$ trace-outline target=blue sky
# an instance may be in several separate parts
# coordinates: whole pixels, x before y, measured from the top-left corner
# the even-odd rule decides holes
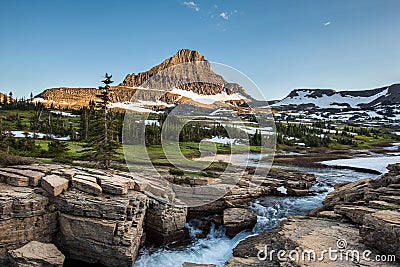
[[[267,99],[282,98],[295,88],[368,89],[400,82],[400,1],[396,0],[290,0],[225,0],[217,1],[207,0],[113,1],[91,0],[48,1],[42,0],[1,0],[0,21],[0,92],[13,91],[16,96],[28,96],[32,91],[35,95],[46,88],[63,86],[70,87],[98,87],[105,72],[113,74],[115,82],[121,82],[127,73],[146,71],[183,47],[198,50],[209,60],[231,66],[246,74],[260,87]]]

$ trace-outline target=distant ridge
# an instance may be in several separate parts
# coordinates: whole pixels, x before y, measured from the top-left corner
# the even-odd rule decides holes
[[[400,84],[394,84],[392,85],[376,89],[352,91],[337,91],[330,89],[295,89],[286,97],[282,100],[277,102],[272,105],[274,107],[297,107],[299,108],[304,107],[327,108],[352,108],[356,109],[369,108],[381,105],[389,105],[400,104]]]

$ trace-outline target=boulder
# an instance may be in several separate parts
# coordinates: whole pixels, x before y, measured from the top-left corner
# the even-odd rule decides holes
[[[240,232],[244,230],[253,228],[257,222],[257,216],[252,210],[245,208],[229,208],[224,210],[223,215],[223,223],[226,228],[226,233],[229,237],[233,237]]]
[[[15,167],[11,167],[9,168],[3,168],[2,171],[5,171],[23,176],[29,178],[29,185],[32,186],[38,186],[40,182],[40,181],[45,175],[45,173],[43,172],[30,169],[20,169]]]
[[[10,262],[13,267],[62,267],[65,259],[65,256],[58,250],[56,246],[52,244],[48,244],[35,241],[31,241],[31,242],[20,248],[15,250],[8,251]]]
[[[187,207],[178,207],[156,202],[152,202],[147,210],[146,219],[146,236],[148,240],[154,243],[163,245],[174,242],[181,241],[185,239],[187,234],[187,229],[185,228],[187,213]]]
[[[367,245],[375,247],[380,250],[388,254],[392,255],[396,255],[397,258],[400,258],[400,213],[395,211],[385,210],[365,215],[364,224],[360,228],[360,235],[365,243]]]
[[[95,195],[99,195],[102,193],[102,189],[97,183],[97,179],[93,177],[89,176],[77,175],[71,179],[72,183],[72,186],[77,189],[84,192]]]
[[[340,204],[353,204],[353,202],[364,199],[364,193],[365,189],[371,187],[371,182],[374,180],[367,178],[341,186],[334,191],[328,194],[323,202],[326,210],[333,210],[334,206]]]
[[[10,185],[22,187],[26,187],[29,186],[29,178],[25,176],[20,175],[4,171],[0,171],[0,176],[2,180],[6,183]]]
[[[102,175],[104,176],[98,176],[97,178],[101,187],[103,191],[104,192],[117,195],[122,195],[127,194],[128,190],[134,189],[135,187],[135,183],[133,179],[132,179],[117,175],[108,176]]]
[[[376,212],[376,210],[375,209],[362,206],[339,205],[336,205],[334,209],[334,212],[343,216],[347,218],[354,223],[362,225],[366,214],[368,214]]]
[[[343,217],[342,215],[338,214],[337,214],[333,211],[323,211],[319,212],[317,216],[323,218],[331,219],[336,220],[342,219]]]
[[[68,186],[69,182],[67,179],[60,177],[56,175],[48,175],[43,178],[41,182],[41,186],[50,194],[53,196],[57,196],[59,195],[68,189]]]

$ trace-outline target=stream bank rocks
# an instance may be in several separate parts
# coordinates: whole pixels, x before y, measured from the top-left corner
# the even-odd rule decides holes
[[[343,267],[364,266],[378,267],[391,266],[399,266],[394,262],[375,262],[374,259],[380,252],[373,250],[361,242],[362,240],[360,236],[358,227],[352,223],[336,221],[324,218],[304,217],[292,217],[281,223],[276,231],[266,232],[256,236],[250,237],[240,242],[238,246],[233,250],[233,255],[224,266],[229,267],[264,266],[272,267],[281,266],[289,267],[290,266],[330,266],[334,267],[339,266]],[[346,241],[346,247],[342,249],[338,249],[338,239]],[[358,262],[354,262],[356,254],[348,254],[348,251],[357,251],[360,256]],[[371,253],[364,259],[362,256],[363,252],[371,249]],[[329,256],[328,250],[336,250]],[[279,250],[281,254],[278,256]]]
[[[217,213],[222,213],[226,208],[243,207],[251,200],[264,196],[305,196],[315,194],[310,188],[315,184],[316,180],[315,175],[295,170],[290,170],[276,169],[272,168],[266,177],[258,175],[255,175],[250,171],[244,174],[234,173],[228,175],[233,179],[237,179],[238,183],[228,192],[222,197],[205,205],[194,207],[189,207],[188,212],[188,218],[199,218]],[[235,178],[235,176],[242,176],[239,178]],[[259,186],[255,185],[259,182]]]
[[[230,237],[234,237],[240,232],[244,230],[253,228],[257,222],[257,216],[252,210],[244,208],[229,208],[224,210],[223,215],[223,223],[226,228],[226,235]]]
[[[377,180],[365,179],[350,183],[346,183],[337,185],[335,191],[331,192],[326,198],[323,203],[324,205],[312,211],[309,215],[324,217],[328,214],[339,216],[344,220],[349,221],[355,224],[359,227],[359,235],[364,243],[385,253],[394,255],[400,260],[400,164],[388,165],[389,172]]]
[[[370,266],[399,266],[400,250],[400,164],[388,165],[389,172],[377,180],[365,179],[353,182],[336,183],[334,192],[329,193],[323,202],[323,206],[317,208],[310,212],[308,216],[299,216],[291,217],[280,223],[276,231],[266,232],[256,236],[250,237],[240,242],[233,252],[233,257],[226,263],[224,267],[249,266]],[[337,250],[336,259],[329,258],[327,253],[322,257],[322,251],[330,249]],[[280,250],[285,252],[284,260],[278,258],[276,253]],[[291,251],[299,252],[293,258],[287,257]],[[364,251],[371,251],[366,258],[362,257]],[[309,260],[311,250],[315,253]],[[357,252],[361,257],[355,257]],[[379,259],[386,259],[386,261],[379,261]],[[301,258],[295,258],[298,254]],[[305,260],[301,256],[305,254]],[[271,250],[276,252],[270,254]],[[353,261],[358,258],[358,262]]]

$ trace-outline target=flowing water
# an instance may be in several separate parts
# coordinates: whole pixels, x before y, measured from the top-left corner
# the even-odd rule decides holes
[[[290,216],[300,215],[304,215],[316,207],[321,205],[324,198],[332,190],[335,183],[346,181],[354,181],[366,178],[377,178],[379,175],[368,174],[350,170],[323,168],[325,169],[309,168],[302,168],[278,166],[273,167],[282,168],[294,169],[314,174],[316,175],[317,181],[313,188],[316,192],[322,192],[312,196],[300,197],[266,197],[260,198],[249,203],[249,207],[257,213],[257,223],[251,231],[244,231],[240,233],[232,239],[226,236],[224,227],[216,227],[212,225],[210,233],[204,238],[194,238],[201,231],[189,223],[186,225],[193,238],[192,242],[187,245],[178,247],[144,248],[140,251],[140,255],[134,266],[170,267],[182,266],[183,262],[188,262],[208,264],[215,264],[221,267],[232,255],[232,251],[240,241],[250,236],[266,231],[272,230],[276,228],[280,222]],[[254,164],[263,164],[258,162],[254,162]]]

